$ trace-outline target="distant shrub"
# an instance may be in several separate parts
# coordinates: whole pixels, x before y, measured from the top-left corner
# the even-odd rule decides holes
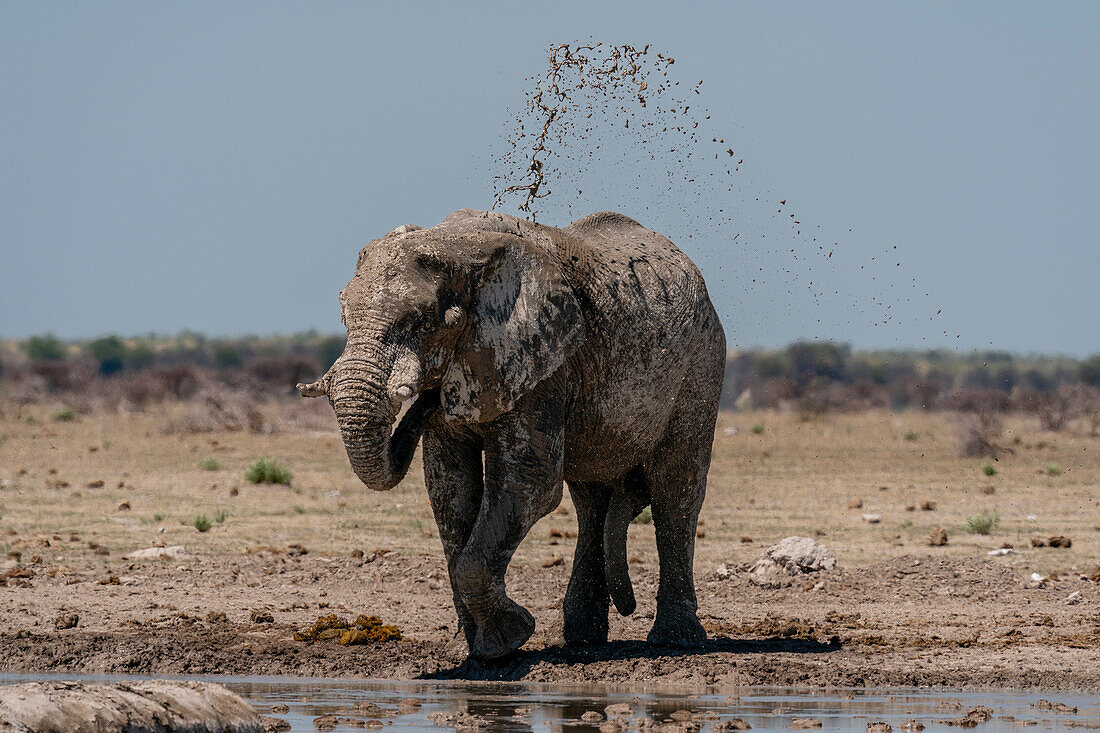
[[[1000,518],[999,513],[982,511],[968,518],[966,522],[966,531],[972,534],[989,535],[998,524]]]
[[[207,457],[202,459],[199,463],[200,469],[207,471],[219,471],[222,467],[219,461],[211,457]]]
[[[196,530],[202,533],[208,531],[212,526],[211,520],[205,515],[200,514],[194,517],[192,524]]]
[[[229,511],[222,509],[216,512],[214,516],[214,521],[220,524],[225,522],[229,515]]]
[[[652,523],[652,510],[651,506],[646,506],[632,521],[632,523],[644,524],[648,524]]]
[[[995,459],[1002,453],[1013,453],[1012,449],[1003,446],[998,443],[1004,433],[1003,424],[999,416],[991,412],[980,412],[974,415],[966,415],[961,417],[958,426],[958,439],[957,452],[961,457],[988,456]]]
[[[162,513],[157,512],[159,513],[154,513],[153,517],[155,521],[159,522],[164,520],[166,515]]]
[[[1056,476],[1062,474],[1062,470],[1060,466],[1056,464],[1052,463],[1043,463],[1042,466],[1042,471],[1047,475],[1052,476]]]
[[[302,505],[293,505],[293,511],[298,514],[306,514],[306,508]]]
[[[99,363],[99,372],[103,375],[108,376],[120,372],[124,368],[127,349],[123,341],[117,336],[109,336],[92,341],[88,344],[88,348],[92,355]]]
[[[751,428],[751,432],[754,434],[759,435],[764,432],[764,426],[761,424],[754,424]]]
[[[245,477],[250,483],[290,484],[292,474],[285,468],[262,457],[250,465],[246,470]]]
[[[242,358],[238,349],[233,344],[219,343],[214,347],[214,363],[217,368],[222,369],[241,366],[242,362]]]
[[[992,463],[985,463],[982,467],[982,473],[986,476],[993,476],[997,474],[997,470]]]
[[[916,441],[918,437],[918,433],[912,430],[908,430],[904,435],[904,439],[907,441]]]
[[[33,361],[57,361],[65,359],[66,351],[63,343],[51,334],[41,336],[33,336],[22,342],[21,347],[28,358]]]
[[[65,408],[55,412],[52,416],[55,421],[64,422],[70,422],[76,420],[76,415],[75,411],[69,408]]]

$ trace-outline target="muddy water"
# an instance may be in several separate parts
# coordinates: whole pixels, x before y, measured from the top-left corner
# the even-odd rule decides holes
[[[692,730],[727,730],[720,724],[738,717],[757,731],[786,731],[796,728],[795,719],[810,719],[821,722],[821,730],[866,731],[869,723],[884,722],[900,733],[908,721],[918,721],[926,731],[959,731],[958,721],[978,705],[990,708],[993,718],[976,726],[983,733],[1017,730],[1045,731],[1100,730],[1100,695],[1032,692],[963,692],[892,689],[876,690],[745,688],[732,692],[708,690],[693,695],[683,689],[628,688],[592,685],[577,686],[518,683],[398,682],[271,677],[198,677],[224,685],[247,699],[260,713],[288,721],[292,731],[315,731],[316,718],[328,715],[346,718],[331,731],[371,729],[437,731],[450,729],[516,731],[552,730],[599,731],[601,722],[593,719],[593,713],[603,714],[608,705],[629,704],[632,713],[618,718],[636,730],[643,717],[659,724],[691,719],[700,724],[667,729]],[[46,679],[76,679],[99,681],[134,679],[120,676],[26,675],[0,675],[0,684]],[[1041,699],[1078,710],[1052,710],[1040,704]]]

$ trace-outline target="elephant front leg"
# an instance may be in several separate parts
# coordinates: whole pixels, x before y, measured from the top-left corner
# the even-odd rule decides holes
[[[505,572],[515,550],[534,524],[558,505],[562,495],[562,476],[563,434],[560,400],[537,401],[540,409],[532,414],[522,404],[495,421],[485,434],[485,487],[481,509],[468,541],[456,565],[454,576],[459,596],[472,615],[477,630],[470,648],[473,657],[485,659],[501,658],[515,651],[529,639],[535,628],[534,619],[528,611],[508,597],[505,591]]]
[[[469,647],[473,646],[477,628],[473,616],[461,597],[456,581],[455,567],[468,541],[482,502],[483,480],[481,441],[477,436],[459,434],[439,425],[436,430],[426,430],[423,441],[423,457],[425,481],[447,563],[459,628],[463,632]]]

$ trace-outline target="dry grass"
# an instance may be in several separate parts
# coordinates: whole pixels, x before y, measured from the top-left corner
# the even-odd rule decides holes
[[[999,459],[996,477],[981,476],[981,460],[956,456],[957,438],[950,418],[942,414],[871,411],[806,419],[796,414],[773,412],[723,413],[718,426],[708,493],[697,544],[697,572],[709,572],[716,564],[745,561],[787,535],[819,536],[848,565],[863,565],[890,556],[912,552],[978,556],[1009,541],[1019,552],[1004,561],[1046,572],[1091,567],[1099,553],[1100,439],[1081,433],[1041,432],[1037,419],[1007,419],[1004,436],[1016,451]],[[441,553],[429,507],[418,460],[403,485],[388,493],[367,492],[349,470],[333,418],[314,411],[312,403],[294,401],[264,409],[283,426],[271,434],[221,428],[206,433],[166,433],[164,429],[188,406],[173,404],[142,414],[91,413],[63,423],[49,419],[56,406],[40,405],[0,419],[0,532],[0,551],[38,537],[73,532],[109,548],[112,556],[159,542],[182,545],[195,552],[244,552],[250,547],[301,543],[314,552],[389,549],[412,555]],[[551,537],[576,530],[567,492],[562,508],[540,521],[517,553],[517,562],[535,565],[551,554],[570,554],[573,540]],[[247,483],[244,470],[264,455],[293,471],[292,486]],[[656,563],[652,525],[632,524],[630,556],[645,563]],[[1000,522],[988,536],[965,534],[966,519],[983,510],[999,512]],[[1034,535],[1069,535],[1074,543],[1069,550],[1030,550],[1027,538]],[[927,534],[936,525],[946,527],[951,540],[945,548],[927,548]],[[215,516],[228,511],[228,517],[200,534],[193,525],[196,515]],[[204,470],[199,461],[209,456],[219,463],[218,470]],[[863,513],[882,515],[880,525],[861,521]],[[860,510],[847,508],[853,496],[863,500]],[[922,502],[935,502],[935,511],[920,511]],[[1062,473],[1053,476],[1043,465],[1057,465]],[[751,431],[757,423],[768,426],[762,434]],[[62,552],[56,543],[41,554]],[[991,483],[996,493],[982,492]]]

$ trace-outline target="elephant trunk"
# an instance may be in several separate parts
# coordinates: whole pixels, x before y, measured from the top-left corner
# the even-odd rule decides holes
[[[395,417],[381,406],[388,397],[382,390],[373,390],[343,378],[333,385],[332,401],[351,467],[363,484],[372,490],[383,491],[393,488],[405,477],[418,443],[429,418],[440,403],[438,390],[428,390],[419,394],[393,430]],[[381,393],[373,396],[366,393],[375,391]]]

